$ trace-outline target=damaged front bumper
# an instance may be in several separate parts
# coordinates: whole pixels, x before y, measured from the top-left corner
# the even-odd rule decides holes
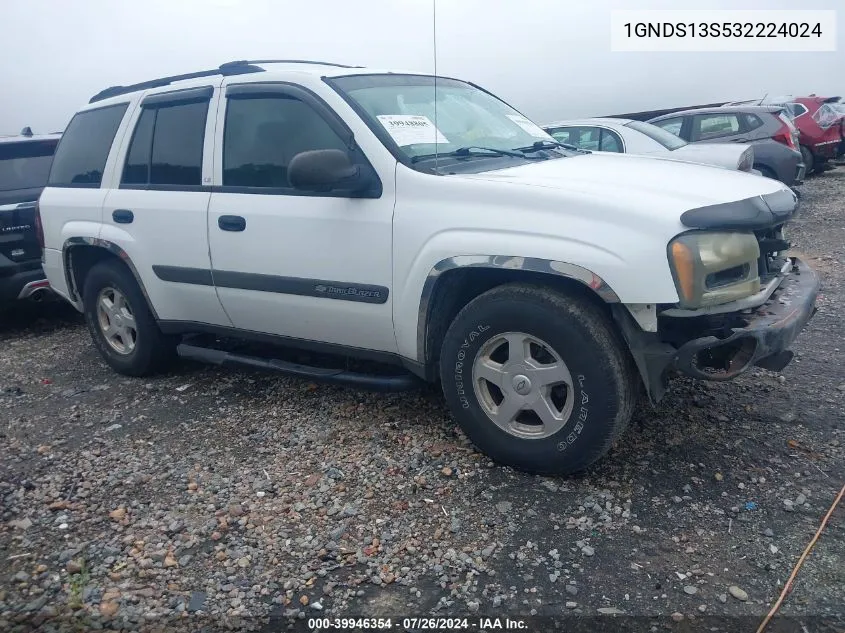
[[[657,403],[668,387],[668,380],[674,372],[705,380],[730,380],[754,366],[776,371],[783,369],[792,359],[792,352],[787,349],[816,311],[815,303],[819,288],[819,279],[814,270],[797,258],[791,258],[791,266],[774,291],[762,305],[733,312],[723,312],[718,315],[726,324],[716,332],[712,331],[712,317],[693,317],[673,316],[660,318],[657,333],[643,332],[629,316],[617,308],[614,313],[626,339],[645,383],[651,400]],[[685,340],[677,341],[677,331],[685,331]],[[669,314],[677,314],[678,310],[668,310]],[[667,334],[674,329],[674,337]],[[673,344],[666,340],[676,339]]]

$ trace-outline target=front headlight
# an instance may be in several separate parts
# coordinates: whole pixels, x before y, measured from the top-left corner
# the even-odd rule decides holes
[[[680,306],[684,308],[698,308],[718,305],[758,293],[760,286],[757,261],[760,253],[756,237],[750,233],[718,233],[694,231],[677,236],[669,243],[668,250],[669,263],[680,299]]]

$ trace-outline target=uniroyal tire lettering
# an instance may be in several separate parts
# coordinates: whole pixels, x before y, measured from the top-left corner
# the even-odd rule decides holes
[[[564,451],[575,443],[582,432],[584,428],[584,422],[587,420],[589,413],[587,406],[590,400],[588,393],[584,389],[585,375],[578,375],[577,379],[581,392],[581,404],[578,415],[577,422],[565,439],[557,444],[558,451]]]
[[[466,357],[466,349],[470,347],[470,342],[475,340],[481,333],[490,329],[491,326],[479,325],[471,331],[468,336],[461,345],[461,349],[458,351],[454,374],[456,391],[463,409],[469,409],[470,403],[465,393],[464,387],[463,368],[463,362]]]

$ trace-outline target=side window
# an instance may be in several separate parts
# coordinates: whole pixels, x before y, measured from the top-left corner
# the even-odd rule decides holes
[[[599,150],[601,129],[592,127],[583,127],[578,129],[579,137],[576,145],[580,148],[587,150]]]
[[[792,116],[792,118],[796,118],[804,114],[808,111],[808,108],[800,103],[794,102],[789,104],[788,103]]]
[[[619,153],[623,152],[623,147],[621,139],[615,132],[605,129],[601,129],[600,134],[599,147],[600,151],[611,152],[615,152]]]
[[[763,125],[762,119],[753,114],[748,113],[741,115],[744,121],[745,127],[745,131],[751,131],[758,128]]]
[[[208,101],[169,104],[159,107],[144,107],[137,124],[128,151],[121,184],[134,185],[148,185],[195,186],[201,185],[202,154],[208,105]]]
[[[131,140],[124,168],[121,184],[149,184],[149,173],[150,153],[152,144],[153,127],[157,110],[149,108],[142,111]]]
[[[654,122],[652,123],[676,136],[680,137],[683,124],[683,120],[682,116],[677,118],[672,118]]]
[[[734,114],[707,114],[705,115],[696,115],[693,119],[693,138],[696,140],[704,140],[737,134],[740,130],[740,124],[738,115]]]
[[[126,103],[81,112],[76,114],[69,123],[58,146],[52,164],[47,186],[64,187],[100,187],[108,155],[116,133],[128,106]]]
[[[223,185],[240,187],[291,188],[286,171],[291,159],[300,152],[321,149],[332,149],[347,150],[345,143],[319,114],[301,100],[283,95],[230,97],[227,104],[223,145]]]
[[[553,128],[548,130],[547,130],[554,139],[561,143],[575,145],[578,138],[573,138],[572,128]]]

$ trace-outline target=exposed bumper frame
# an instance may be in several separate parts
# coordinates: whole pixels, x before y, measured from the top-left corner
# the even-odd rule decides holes
[[[646,386],[652,403],[659,401],[667,390],[669,377],[674,373],[682,373],[698,379],[711,380],[731,380],[756,365],[779,372],[793,357],[787,349],[816,311],[815,303],[820,285],[819,278],[815,271],[797,258],[791,258],[791,269],[765,303],[757,307],[740,313],[746,325],[733,329],[728,337],[705,336],[691,339],[678,348],[661,341],[659,333],[643,332],[622,306],[613,306],[613,313],[622,330]],[[702,352],[716,352],[731,345],[736,352],[725,371],[713,372],[701,367],[697,360]]]

